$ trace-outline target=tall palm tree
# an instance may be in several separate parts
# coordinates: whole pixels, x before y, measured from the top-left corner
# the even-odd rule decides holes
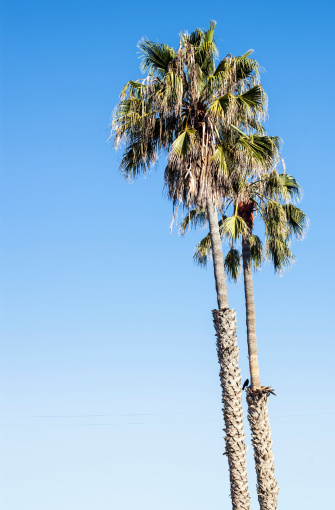
[[[308,221],[303,211],[294,205],[291,200],[300,196],[300,187],[292,176],[273,170],[256,178],[246,172],[233,182],[230,197],[226,196],[223,209],[226,213],[230,206],[233,208],[233,215],[229,217],[223,213],[220,222],[220,236],[228,238],[232,245],[225,258],[224,264],[227,274],[236,281],[241,268],[241,257],[243,266],[249,364],[251,384],[247,389],[248,417],[251,429],[257,477],[257,492],[261,510],[273,510],[277,508],[278,487],[275,475],[271,435],[267,406],[268,399],[273,390],[270,386],[261,386],[257,350],[255,307],[254,301],[252,267],[256,268],[260,266],[264,257],[261,238],[253,234],[254,220],[254,213],[257,212],[262,220],[265,228],[265,244],[267,256],[272,260],[275,271],[282,271],[294,258],[289,246],[290,237],[301,238],[306,230]],[[191,210],[181,224],[180,231],[183,236],[189,226],[195,227],[206,223],[207,219],[206,211],[199,209]],[[197,246],[194,256],[195,261],[201,265],[205,265],[212,250],[210,234],[207,235]],[[242,256],[236,248],[236,243],[241,240]]]
[[[213,311],[214,323],[216,331],[225,426],[226,454],[229,462],[231,495],[234,510],[245,510],[251,508],[247,481],[245,436],[243,427],[241,378],[238,362],[239,353],[236,340],[236,322],[235,311],[229,309],[217,210],[231,180],[230,169],[246,166],[254,173],[259,172],[266,160],[270,166],[277,155],[275,144],[268,138],[261,147],[253,134],[259,127],[259,122],[266,110],[266,97],[259,83],[258,63],[250,57],[251,50],[239,57],[228,55],[216,64],[217,49],[214,40],[215,23],[211,22],[207,31],[198,28],[190,34],[182,33],[178,51],[167,45],[142,39],[139,44],[142,55],[141,69],[145,74],[144,79],[128,82],[123,89],[113,117],[112,132],[116,147],[122,141],[125,146],[120,167],[126,178],[134,178],[140,173],[146,173],[158,160],[160,154],[167,154],[168,159],[165,174],[166,189],[175,209],[179,207],[200,207],[205,208],[209,223],[218,305],[218,310]],[[244,131],[232,129],[234,124]],[[261,152],[262,166],[257,156]],[[230,149],[226,147],[229,139]]]

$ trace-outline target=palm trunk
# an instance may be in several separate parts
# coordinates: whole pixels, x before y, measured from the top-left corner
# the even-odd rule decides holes
[[[235,310],[228,310],[228,300],[224,269],[222,248],[216,209],[213,203],[208,199],[207,206],[207,212],[209,223],[213,257],[215,279],[219,310],[213,310],[214,325],[216,330],[218,359],[220,366],[220,379],[222,390],[222,398],[225,427],[225,440],[230,476],[230,486],[233,510],[250,510],[250,502],[247,477],[245,437],[243,423],[241,376],[238,364],[239,360],[239,351],[236,336],[236,317]]]
[[[251,387],[247,389],[248,419],[250,424],[257,478],[257,488],[258,498],[261,510],[273,510],[277,509],[277,499],[279,490],[275,476],[274,459],[272,445],[270,424],[268,415],[267,404],[270,392],[272,391],[272,387],[261,387],[259,373],[257,350],[256,327],[251,257],[250,236],[245,236],[242,241],[242,251],[245,295],[246,307],[246,314],[249,360],[249,364],[251,381]]]
[[[207,206],[207,213],[209,222],[209,226],[213,258],[214,272],[218,304],[219,309],[229,309],[228,297],[223,260],[223,256],[221,240],[216,209],[213,203],[208,199]]]
[[[255,306],[254,302],[253,283],[251,257],[250,236],[242,238],[242,255],[243,261],[244,283],[246,310],[246,317],[247,333],[248,345],[249,363],[251,383],[251,389],[260,389],[260,381],[258,359],[257,348],[256,327]]]

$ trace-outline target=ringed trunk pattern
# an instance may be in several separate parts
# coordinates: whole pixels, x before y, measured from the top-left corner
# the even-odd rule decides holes
[[[233,510],[250,510],[250,500],[248,487],[246,457],[246,449],[243,422],[242,400],[241,377],[239,366],[239,350],[237,345],[236,332],[236,314],[235,310],[224,309],[226,310],[213,310],[214,325],[216,330],[217,344],[217,350],[220,367],[220,378],[222,393],[223,412],[225,425],[225,442],[230,474],[230,485]]]
[[[216,209],[212,201],[207,200],[207,212],[209,223],[213,257],[215,279],[219,310],[213,310],[214,325],[216,330],[218,359],[220,367],[220,379],[222,390],[222,397],[225,432],[226,454],[228,459],[230,478],[230,492],[233,510],[250,510],[250,501],[247,477],[245,437],[243,423],[241,378],[239,367],[239,351],[236,336],[236,315],[235,310],[229,310],[227,290],[224,269],[222,248]]]
[[[267,406],[271,388],[265,387],[255,391],[251,388],[246,388],[248,409],[248,420],[250,424],[255,463],[257,478],[257,490],[258,498],[261,510],[276,510],[278,494],[279,490],[275,476],[275,469],[270,426]]]

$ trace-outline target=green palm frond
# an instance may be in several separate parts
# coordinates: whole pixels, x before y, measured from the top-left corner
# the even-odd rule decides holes
[[[198,265],[205,267],[207,264],[208,260],[212,255],[212,249],[210,233],[209,233],[196,245],[195,250],[193,257],[194,262]],[[219,230],[221,238],[224,236],[223,227],[224,220],[226,219],[226,215],[222,215],[222,219],[219,222]],[[200,220],[200,224],[205,224],[207,221],[204,214],[201,211],[199,216]],[[187,225],[185,225],[182,235],[185,233]],[[197,217],[195,214],[192,219]]]
[[[230,175],[236,168],[236,164],[233,157],[232,153],[227,144],[218,144],[215,148],[212,158],[218,165],[218,169],[223,172],[226,176]]]
[[[234,126],[232,126],[240,135],[236,142],[236,146],[246,158],[246,161],[250,164],[260,165],[264,169],[269,168],[275,164],[279,157],[279,152],[280,140],[278,137],[274,137],[257,135],[246,135]]]
[[[212,43],[213,41],[214,36],[214,32],[217,22],[211,19],[209,28],[204,34],[204,42],[207,43]],[[215,48],[215,49],[217,53],[217,48]]]
[[[223,231],[225,236],[229,239],[234,240],[240,240],[243,236],[248,234],[249,230],[247,225],[243,218],[237,215],[232,216],[227,218],[223,221]]]
[[[224,260],[224,265],[225,271],[227,275],[231,280],[236,281],[237,281],[239,275],[241,270],[241,256],[240,252],[232,247],[231,248],[228,252]]]
[[[193,32],[189,34],[186,32],[182,33],[181,40],[184,45],[187,42],[193,46],[197,53],[201,49],[204,43],[212,43],[214,38],[214,33],[216,25],[216,21],[210,21],[210,25],[208,30],[206,31],[200,28],[196,28]],[[217,52],[217,48],[215,46],[215,52]]]
[[[216,22],[211,20],[209,29],[204,33],[203,38],[200,44],[195,49],[195,54],[196,60],[202,72],[204,72],[206,76],[213,74],[215,67],[214,60],[215,62],[215,56],[219,53],[213,39]]]
[[[144,85],[139,81],[134,81],[130,80],[130,81],[126,83],[126,84],[121,91],[120,96],[121,99],[125,99],[125,98],[128,94],[129,98],[133,98],[140,99],[140,92]]]
[[[263,247],[261,239],[256,235],[252,235],[251,237],[250,235],[250,244],[251,258],[254,268],[256,269],[260,267],[262,263],[263,259]]]
[[[197,129],[192,128],[185,128],[179,135],[172,144],[171,157],[174,160],[182,157],[188,154],[191,147],[198,135]]]
[[[243,127],[250,132],[250,129],[253,130],[254,134],[257,134],[263,136],[265,135],[266,131],[262,124],[256,120],[248,117],[245,122],[246,123],[242,122]]]
[[[165,95],[165,96],[170,97],[173,99],[177,96],[178,97],[182,96],[183,92],[183,82],[180,76],[173,71],[169,70],[171,71],[166,72],[166,73],[163,80],[166,86],[164,91]]]
[[[285,187],[288,193],[291,198],[299,199],[301,195],[301,188],[294,177],[286,173],[282,173],[284,174],[279,174],[279,179],[281,186]]]
[[[150,138],[144,137],[141,128],[132,128],[121,162],[120,168],[123,174],[128,180],[134,178],[140,173],[144,174],[152,168],[156,163],[160,152],[165,150],[170,147],[173,141],[173,123],[168,121],[162,130],[158,120],[156,122]]]
[[[236,96],[236,100],[239,107],[242,111],[248,111],[252,110],[256,112],[264,113],[266,100],[266,96],[264,91],[260,85],[255,85],[254,87],[248,90],[242,94]]]
[[[213,74],[214,77],[221,86],[223,86],[227,83],[229,79],[231,74],[231,70],[232,66],[230,61],[229,60],[225,58],[218,65],[215,70]]]
[[[193,256],[193,259],[196,264],[202,266],[202,267],[206,267],[208,259],[211,255],[211,249],[212,251],[210,234],[207,234],[196,246],[195,252]]]
[[[257,61],[248,57],[253,53],[254,50],[250,49],[245,54],[234,59],[236,68],[237,76],[237,81],[248,79],[246,78],[254,77],[253,81],[257,81],[259,77],[259,65]]]
[[[144,148],[143,144],[138,142],[133,143],[128,145],[124,152],[120,167],[121,171],[127,180],[133,180],[140,173],[146,174],[146,172],[150,170],[150,167],[154,166],[157,161],[157,151],[154,143],[147,143],[144,152]]]
[[[127,126],[128,123],[135,122],[133,123],[140,122],[143,115],[143,105],[141,99],[132,97],[122,100],[117,106],[114,113],[114,122],[113,120],[114,128],[117,127],[121,129]]]
[[[182,236],[185,235],[187,228],[191,228],[195,229],[200,226],[201,227],[205,226],[207,223],[207,214],[205,209],[200,209],[202,208],[196,209],[197,208],[190,210],[183,220],[180,225],[179,232]]]
[[[265,197],[273,200],[288,199],[289,195],[286,189],[283,185],[279,175],[276,169],[266,173],[261,176],[261,183],[257,182],[255,187],[260,187]]]
[[[287,223],[286,214],[285,210],[281,204],[273,200],[268,200],[264,206],[262,212],[263,218],[265,225],[265,231],[266,237],[282,237],[286,240],[289,235],[290,231]]]
[[[249,50],[243,55],[235,57],[229,55],[219,62],[213,75],[218,78],[222,83],[230,79],[232,69],[235,70],[236,75],[235,79],[237,84],[241,82],[246,80],[251,79],[251,83],[255,83],[259,78],[259,65],[257,61],[249,58],[253,50]]]
[[[224,116],[227,112],[230,107],[235,103],[236,99],[231,93],[228,93],[216,99],[210,104],[208,108],[208,112],[212,113],[216,116]]]
[[[192,45],[195,47],[198,47],[201,43],[204,37],[204,32],[202,29],[198,28],[195,28],[197,29],[190,34],[185,33],[183,36],[182,41],[185,42],[186,40]]]
[[[289,267],[294,262],[295,258],[293,254],[290,249],[287,239],[283,236],[273,236],[271,235],[266,237],[266,252],[268,257],[272,261],[275,271],[281,273],[284,269]]]
[[[143,73],[147,73],[153,75],[164,76],[166,72],[168,72],[170,63],[176,58],[176,54],[174,49],[169,46],[165,44],[161,44],[150,41],[144,38],[139,41],[138,46],[141,51],[142,60],[141,65],[141,69]]]
[[[266,97],[262,88],[258,84],[252,88],[241,94],[235,95],[229,92],[213,100],[208,108],[208,112],[213,114],[219,117],[223,117],[231,113],[235,107],[239,113],[240,121],[243,122],[243,118],[247,118],[247,115],[251,115],[251,119],[256,119],[257,116],[264,114],[266,106]]]
[[[274,170],[262,176],[263,193],[267,197],[271,198],[271,199],[288,201],[293,198],[295,199],[299,199],[301,194],[301,189],[295,178],[287,174],[279,174],[275,168]]]
[[[304,212],[299,208],[290,203],[282,205],[286,216],[286,220],[290,231],[290,234],[295,236],[298,240],[299,239],[303,238],[305,234],[308,227],[308,219]]]

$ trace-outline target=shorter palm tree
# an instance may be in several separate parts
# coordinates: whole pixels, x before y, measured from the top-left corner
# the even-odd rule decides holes
[[[280,272],[295,259],[290,249],[290,241],[292,237],[301,238],[306,230],[308,221],[303,211],[292,203],[292,199],[299,198],[301,190],[295,179],[286,173],[279,174],[276,169],[264,174],[257,178],[252,173],[240,174],[232,180],[230,194],[223,202],[222,215],[219,224],[221,237],[229,240],[230,248],[223,263],[228,277],[236,281],[241,270],[241,260],[243,265],[249,362],[251,385],[247,389],[248,419],[251,427],[258,486],[258,496],[261,510],[273,510],[277,508],[278,487],[275,477],[271,435],[267,407],[268,395],[274,391],[270,386],[261,386],[257,350],[255,311],[253,288],[252,266],[258,269],[265,258],[271,259],[276,272]],[[181,224],[180,231],[183,236],[189,226],[195,227],[205,225],[207,221],[206,211],[202,209],[192,209]],[[208,233],[198,244],[194,256],[195,263],[205,266],[211,253],[211,240]],[[254,222],[254,213],[259,214],[265,228],[264,242],[265,246],[265,256],[262,242],[259,236],[253,234]],[[227,216],[228,208],[233,207],[233,215]],[[242,255],[237,247],[240,240],[242,245]]]

